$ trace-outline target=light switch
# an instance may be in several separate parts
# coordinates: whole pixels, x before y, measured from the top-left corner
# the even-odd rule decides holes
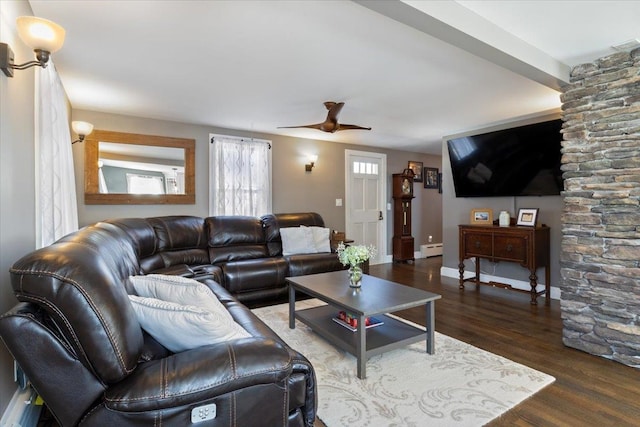
[[[341,207],[343,204],[343,200],[341,199],[336,199],[335,205],[338,207]]]

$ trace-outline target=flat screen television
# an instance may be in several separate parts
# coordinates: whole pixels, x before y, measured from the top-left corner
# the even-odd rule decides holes
[[[508,129],[448,140],[447,144],[452,171],[456,197],[544,196],[551,195],[559,195],[563,188],[563,182],[561,168],[561,133],[562,119],[557,119]]]

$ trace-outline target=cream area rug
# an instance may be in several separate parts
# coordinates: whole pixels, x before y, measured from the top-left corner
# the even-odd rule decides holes
[[[298,321],[294,330],[288,328],[288,304],[252,310],[293,348],[305,355],[315,368],[318,386],[318,417],[329,427],[350,426],[386,427],[395,426],[482,426],[556,380],[551,376],[436,332],[434,356],[427,354],[425,341],[370,358],[367,363],[365,380],[356,377],[356,357],[336,348]],[[296,309],[321,305],[319,300],[297,302]]]

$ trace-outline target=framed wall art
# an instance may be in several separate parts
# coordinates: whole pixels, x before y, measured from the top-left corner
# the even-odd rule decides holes
[[[478,224],[491,225],[493,222],[493,213],[492,209],[488,208],[479,208],[477,209],[472,209],[470,215],[470,220],[471,224]]]
[[[424,188],[439,189],[439,172],[438,168],[423,167],[424,183]]]
[[[423,168],[423,162],[413,161],[409,161],[408,164],[408,168],[412,170],[414,174],[414,178],[413,181],[416,182],[422,182],[423,180],[423,176],[422,172]]]
[[[539,208],[521,208],[518,212],[517,222],[516,225],[523,226],[530,226],[535,227],[537,219]]]

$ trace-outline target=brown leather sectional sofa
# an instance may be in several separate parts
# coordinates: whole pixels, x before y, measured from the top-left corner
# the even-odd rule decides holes
[[[314,370],[307,359],[287,345],[244,305],[258,306],[282,299],[287,295],[285,277],[343,269],[334,252],[283,256],[279,228],[299,225],[324,226],[322,218],[314,213],[268,215],[261,218],[243,217],[218,217],[202,218],[187,216],[109,220],[86,227],[22,258],[11,268],[11,282],[19,304],[0,318],[0,336],[61,425],[186,426],[203,411],[215,411],[215,418],[197,426],[313,426],[317,402]],[[174,274],[193,278],[207,284],[233,317],[252,336],[172,354],[141,329],[128,299],[127,280],[129,276],[150,273]]]
[[[141,274],[170,274],[193,278],[205,282],[210,278],[220,284],[242,303],[251,307],[284,301],[288,295],[285,277],[325,272],[344,269],[334,253],[299,254],[283,256],[279,229],[283,227],[312,226],[324,227],[324,221],[318,213],[291,213],[266,215],[259,218],[255,217],[222,216],[203,218],[188,216],[176,216],[141,219],[141,218],[110,220],[106,222],[117,226],[129,234],[136,242]]]

